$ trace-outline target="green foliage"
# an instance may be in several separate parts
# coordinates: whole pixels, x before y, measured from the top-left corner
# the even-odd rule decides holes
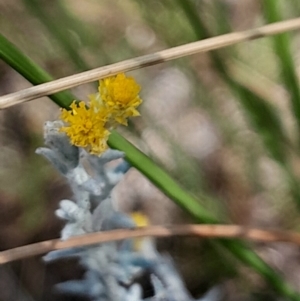
[[[295,119],[298,124],[299,131],[300,129],[300,93],[299,82],[296,71],[294,65],[292,53],[290,48],[291,42],[288,34],[280,34],[272,37],[274,44],[274,49],[278,57],[278,60],[281,71],[281,75],[282,81],[290,95],[292,110],[295,116]],[[279,2],[278,0],[268,0],[263,2],[264,13],[267,23],[271,23],[276,22],[281,20]]]

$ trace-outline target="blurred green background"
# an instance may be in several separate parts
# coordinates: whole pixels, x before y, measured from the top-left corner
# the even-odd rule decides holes
[[[252,41],[211,53],[196,55],[129,73],[141,84],[143,103],[141,110],[142,117],[131,120],[129,128],[119,128],[121,133],[168,171],[179,183],[222,221],[254,227],[273,228],[298,231],[299,227],[300,189],[299,185],[300,167],[300,94],[298,77],[299,63],[299,33],[294,33]],[[269,23],[299,16],[300,4],[299,0],[246,0],[240,1],[218,0],[108,1],[18,0],[10,1],[0,0],[0,28],[3,35],[55,78],[62,77],[119,61],[228,32],[250,29]],[[35,155],[34,150],[43,144],[43,122],[59,118],[59,108],[46,97],[0,111],[0,250],[38,241],[58,237],[62,224],[53,214],[60,199],[71,197],[71,193],[64,179],[42,158]],[[171,254],[192,294],[196,297],[217,286],[221,288],[223,300],[280,300],[264,280],[249,269],[241,265],[227,253],[209,241],[188,238],[159,241],[160,248]],[[45,266],[38,257],[9,265],[0,267],[0,287],[4,288],[0,301],[17,300],[79,300],[70,297],[55,295],[51,289],[54,283],[72,278],[75,272],[79,278],[82,272],[73,261]],[[123,211],[141,210],[147,214],[153,224],[166,224],[191,222],[190,218],[184,213],[135,170],[131,170],[114,193]],[[269,264],[282,273],[295,289],[300,290],[298,247],[286,244],[252,244],[255,249]],[[0,96],[23,89],[31,85],[4,62],[0,61]],[[96,84],[79,86],[71,91],[78,99],[87,100],[87,94],[95,92]]]

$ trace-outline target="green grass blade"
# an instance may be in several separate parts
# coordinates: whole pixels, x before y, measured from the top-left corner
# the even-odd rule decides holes
[[[274,159],[280,164],[284,173],[292,195],[293,199],[296,203],[298,208],[300,208],[300,191],[297,177],[294,174],[293,169],[286,157],[286,146],[291,147],[291,144],[288,140],[282,126],[278,112],[273,105],[243,86],[234,81],[226,72],[225,66],[220,56],[216,53],[212,53],[212,57],[219,72],[223,78],[231,88],[237,94],[252,127],[259,133],[264,143],[266,148]],[[222,16],[216,14],[219,25],[220,31],[222,33],[230,31],[230,25],[224,16],[225,8],[221,8],[225,4],[220,0],[214,0],[216,5],[222,13]],[[203,31],[205,32],[205,27],[200,17],[199,21],[203,27]],[[206,32],[206,38],[210,35]],[[188,1],[183,4],[189,5]],[[276,3],[271,1],[272,5]],[[291,57],[287,56],[292,61]]]
[[[148,157],[129,142],[117,132],[113,132],[109,139],[109,145],[114,148],[124,151],[126,155],[126,159],[137,169],[141,172],[151,181],[164,193],[171,198],[182,208],[189,213],[200,223],[218,223],[214,216],[199,204],[195,198],[181,188],[163,169],[158,166]],[[251,267],[268,281],[278,293],[292,301],[300,301],[300,296],[289,287],[282,278],[255,253],[244,244],[238,241],[228,240],[223,240],[219,242],[239,259],[246,264]],[[0,35],[0,57],[13,68],[34,84],[37,84],[42,82],[51,80],[51,76],[44,71],[23,54],[12,44]],[[59,93],[49,97],[60,106],[67,108],[73,99],[72,94],[63,94]]]
[[[246,88],[235,81],[230,77],[226,69],[223,58],[219,54],[219,52],[209,52],[215,68],[231,90],[238,96],[238,99],[242,105],[247,116],[254,129],[259,133],[266,147],[266,148],[274,159],[284,165],[286,161],[285,152],[285,146],[287,143],[282,125],[277,113],[274,107],[263,99],[259,97]],[[180,6],[185,13],[187,18],[190,22],[190,23],[196,39],[204,39],[210,36],[201,17],[197,13],[197,11],[190,0],[177,0],[178,5]],[[228,25],[224,25],[227,30]]]
[[[283,129],[282,124],[277,111],[274,106],[257,95],[231,78],[227,72],[223,57],[220,56],[218,52],[211,52],[212,61],[216,69],[221,77],[231,90],[237,95],[239,100],[250,123],[256,132],[258,132],[264,144],[266,149],[275,161],[276,161],[280,164],[284,171],[294,200],[299,208],[300,206],[300,192],[297,178],[294,175],[286,156],[286,146],[291,146]],[[208,38],[209,34],[201,17],[202,16],[197,15],[195,7],[192,4],[190,0],[177,0],[178,5],[180,5],[189,20],[195,35],[198,39]],[[224,24],[224,30],[228,30],[229,24]],[[222,17],[220,21],[224,23],[224,17]]]
[[[51,76],[45,71],[26,56],[2,35],[0,33],[0,58],[21,74],[23,76],[30,82],[34,85],[36,85],[53,80]],[[68,91],[64,91],[51,95],[51,99],[58,105],[61,107],[67,107],[73,102],[73,97]]]
[[[288,34],[283,34],[275,35],[272,39],[274,43],[274,48],[278,58],[280,69],[281,67],[281,74],[282,80],[286,88],[290,93],[292,108],[300,131],[300,91],[299,82],[295,68],[295,65],[293,61],[292,53],[290,48],[291,42]],[[278,21],[282,19],[280,15],[279,4],[279,0],[264,0],[263,3],[263,9],[265,17],[268,23],[272,23]]]
[[[245,262],[255,270],[266,280],[271,284],[277,293],[284,297],[288,300],[300,300],[300,294],[291,288],[290,285],[271,268],[254,252],[250,249],[243,243],[239,241],[227,240],[223,240],[221,244],[228,249],[234,254],[236,258],[240,259],[243,262]]]
[[[173,200],[182,208],[189,212],[193,212],[192,216],[198,221],[202,223],[217,223],[217,220],[195,200],[195,198],[185,191],[161,168],[154,163],[150,158],[140,151],[117,132],[113,132],[109,139],[109,144],[112,148],[116,148],[122,150],[126,150],[126,159],[129,162],[141,172],[152,182],[165,194]]]
[[[86,62],[82,59],[77,50],[75,46],[72,42],[70,38],[70,33],[62,25],[58,17],[58,21],[57,21],[50,17],[48,13],[45,10],[43,6],[40,1],[36,0],[23,0],[23,2],[30,12],[35,15],[50,33],[59,44],[63,50],[68,56],[76,66],[79,71],[84,71],[90,69]]]

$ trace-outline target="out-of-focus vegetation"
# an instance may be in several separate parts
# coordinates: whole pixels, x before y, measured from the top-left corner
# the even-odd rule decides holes
[[[299,140],[300,108],[298,70],[298,54],[299,34],[293,33],[249,42],[211,53],[197,55],[136,71],[134,75],[143,87],[142,96],[144,100],[141,118],[132,121],[129,127],[120,129],[125,136],[167,170],[188,191],[223,221],[251,226],[298,230],[300,195],[299,176]],[[125,0],[121,1],[63,0],[48,1],[26,0],[8,1],[0,0],[0,32],[55,78],[60,77],[166,48],[233,31],[253,28],[267,23],[299,16],[300,8],[298,1],[259,1],[253,0],[235,1],[223,0],[197,1],[189,0],[143,1]],[[57,119],[58,107],[45,98],[20,105],[0,112],[0,145],[0,248],[4,249],[57,236],[61,227],[53,213],[59,200],[71,196],[61,177],[42,159],[34,154],[35,147],[43,145],[42,130],[44,121]],[[212,242],[180,238],[160,242],[161,248],[172,254],[192,294],[198,296],[216,285],[221,285],[225,300],[260,299],[276,298],[272,288],[266,285],[264,279],[240,264],[229,254]],[[37,259],[32,259],[0,268],[0,285],[7,286],[3,300],[67,300],[66,296],[55,296],[51,290],[53,283],[69,278],[74,272],[74,266],[68,264],[46,267]],[[192,221],[137,172],[132,171],[123,182],[116,193],[121,207],[126,211],[143,210],[155,225]],[[252,246],[268,263],[279,271],[294,288],[300,290],[298,254],[297,248],[284,244]],[[6,94],[30,86],[27,82],[4,62],[0,62],[0,94]],[[95,85],[90,84],[73,89],[72,93],[79,99],[87,99],[87,95],[95,91]]]

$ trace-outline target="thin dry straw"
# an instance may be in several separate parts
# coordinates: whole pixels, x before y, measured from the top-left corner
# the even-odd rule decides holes
[[[235,225],[180,225],[171,227],[159,226],[153,226],[140,229],[130,230],[116,230],[94,233],[73,237],[64,241],[57,239],[40,242],[15,248],[0,252],[0,264],[2,264],[17,260],[23,259],[28,257],[43,254],[55,250],[86,246],[106,242],[148,236],[158,237],[181,236],[193,236],[211,238],[240,238],[257,241],[266,242],[289,242],[300,245],[300,234],[291,232],[277,231],[275,230],[271,231],[251,228]]]
[[[86,83],[98,80],[102,78],[137,69],[194,54],[213,50],[221,48],[241,42],[256,39],[289,31],[295,30],[300,28],[300,18],[296,18],[263,26],[258,28],[239,32],[231,33],[191,43],[176,47],[171,48],[151,54],[138,57],[88,71],[73,75],[46,83],[4,96],[0,97],[0,109],[2,109],[27,101],[48,95]]]

